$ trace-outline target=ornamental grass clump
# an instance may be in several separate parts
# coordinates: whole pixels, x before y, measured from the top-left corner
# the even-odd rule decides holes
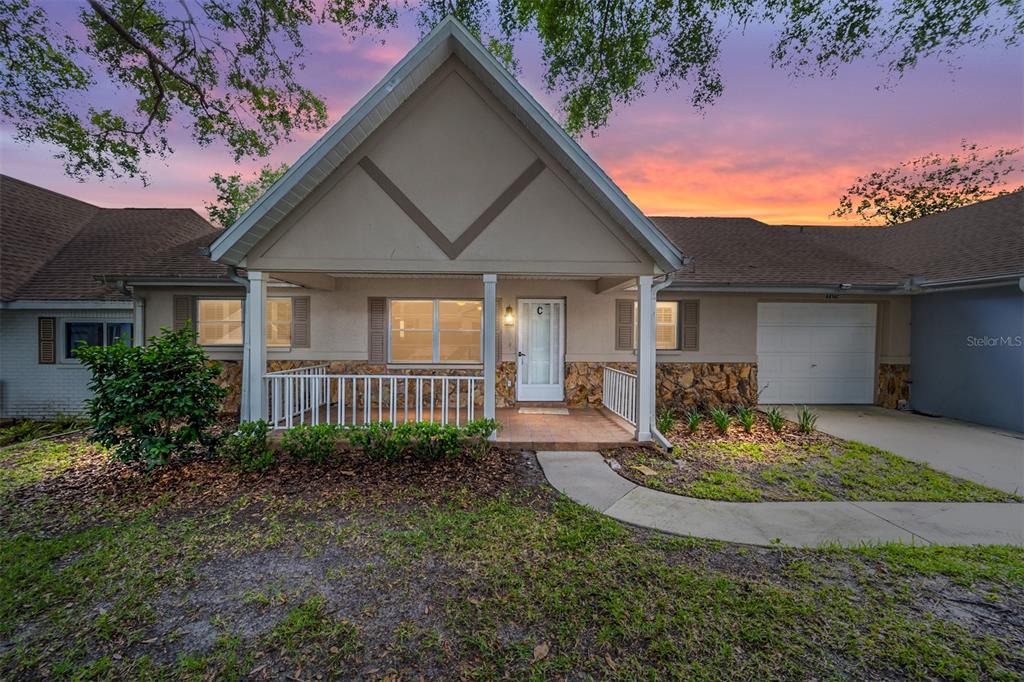
[[[765,419],[772,431],[776,433],[780,433],[784,427],[785,419],[781,411],[778,407],[770,407],[765,413]]]
[[[710,410],[710,415],[713,422],[718,430],[721,434],[726,434],[732,421],[732,417],[727,410],[719,407],[715,407]]]
[[[742,426],[744,432],[751,433],[755,420],[755,416],[754,412],[751,408],[744,405],[736,406],[735,412],[738,420]]]
[[[809,433],[814,430],[818,416],[807,407],[803,405],[797,412],[797,420],[798,430],[802,433]]]
[[[671,432],[675,426],[677,421],[677,419],[674,409],[668,408],[660,413],[658,416],[656,425],[659,432],[663,434]]]
[[[691,434],[696,433],[703,419],[703,413],[695,408],[688,411],[685,416],[688,430]]]

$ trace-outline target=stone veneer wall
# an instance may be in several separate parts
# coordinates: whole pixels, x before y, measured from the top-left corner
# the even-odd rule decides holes
[[[910,364],[893,364],[881,363],[878,368],[878,376],[876,400],[877,405],[892,409],[896,409],[900,400],[910,401]]]
[[[755,404],[757,399],[756,363],[658,363],[657,368],[657,402],[659,410],[670,407],[680,412],[695,407],[745,404]],[[596,406],[601,404],[604,366],[635,373],[636,363],[566,362],[565,402],[572,407]],[[498,362],[496,389],[496,406],[501,407],[515,407],[516,362],[511,361]],[[328,373],[353,375],[372,374],[414,374],[425,371],[420,369],[399,369],[358,361],[328,363]],[[230,390],[223,407],[225,412],[238,412],[241,386],[241,363],[236,361],[220,361],[223,371],[219,382]],[[267,369],[271,372],[326,363],[315,361],[269,361]],[[453,369],[431,369],[431,373],[450,376],[465,376],[478,374],[477,370]]]
[[[659,363],[656,367],[657,393],[657,406],[659,410],[669,408],[679,411],[697,407],[744,404],[751,405],[756,403],[757,397],[756,363]],[[637,372],[635,363],[604,363],[568,362],[566,369],[566,402],[572,406],[599,405],[602,398],[603,368],[607,366],[633,373]]]

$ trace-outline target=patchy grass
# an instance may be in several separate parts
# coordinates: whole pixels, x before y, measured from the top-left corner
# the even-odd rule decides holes
[[[0,425],[0,448],[29,441],[40,438],[64,433],[81,429],[85,427],[86,423],[77,417],[62,417],[49,421],[17,420]]]
[[[31,456],[3,453],[0,465],[36,471],[19,475],[0,507],[0,677],[175,679],[313,678],[542,679],[560,677],[612,679],[701,678],[713,679],[876,678],[1013,679],[1024,674],[1024,549],[1011,547],[940,548],[887,545],[813,550],[750,547],[636,531],[559,496],[545,484],[532,456],[505,453],[488,465],[502,492],[471,476],[432,480],[429,491],[414,484],[391,488],[348,462],[338,463],[351,477],[325,467],[294,476],[223,474],[222,491],[200,497],[186,467],[153,475],[135,474],[118,464],[100,496],[85,496],[84,470],[33,468]],[[24,498],[31,501],[32,515],[12,513]],[[72,467],[103,468],[103,463],[87,458]]]
[[[17,488],[65,471],[72,466],[75,458],[81,454],[83,448],[90,448],[94,446],[85,446],[77,439],[59,441],[55,440],[31,443],[16,448],[12,447],[0,454],[0,499]]]
[[[698,498],[743,502],[812,500],[840,500],[995,502],[1022,502],[1024,498],[947,474],[880,449],[854,441],[845,441],[820,434],[805,436],[794,432],[775,434],[762,427],[761,432],[753,436],[735,430],[724,436],[703,433],[674,441],[679,444],[668,454],[648,448],[634,447],[605,451],[605,455],[622,465],[620,473],[638,484],[660,490]]]

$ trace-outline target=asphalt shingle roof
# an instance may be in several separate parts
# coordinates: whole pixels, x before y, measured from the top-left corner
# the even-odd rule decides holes
[[[938,282],[960,279],[1024,274],[1024,192],[1019,192],[890,227],[782,226],[765,224],[749,218],[708,218],[652,217],[653,222],[688,256],[695,260],[673,275],[680,283],[735,285],[799,286],[848,284],[867,287],[900,287],[910,279]]]
[[[0,176],[0,269],[2,273],[1,300],[101,300],[126,298],[115,286],[96,280],[99,275],[122,275],[134,277],[185,277],[222,278],[228,276],[226,267],[211,261],[199,251],[215,239],[220,232],[191,209],[100,208],[7,176]]]

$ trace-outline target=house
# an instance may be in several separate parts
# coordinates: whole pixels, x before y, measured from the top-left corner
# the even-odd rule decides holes
[[[191,209],[105,209],[5,176],[0,176],[0,419],[16,417],[44,418],[79,412],[88,395],[88,373],[70,353],[78,341],[104,345],[124,339],[139,344],[143,339],[141,299],[134,298],[123,278],[153,277],[183,285],[198,280],[230,284],[224,267],[211,262],[198,251],[218,234],[211,225]]]
[[[98,209],[70,200],[48,219],[55,246],[22,256],[43,282],[77,272],[47,298],[28,302],[19,285],[3,289],[0,379],[10,397],[9,367],[32,364],[50,342],[48,317],[62,335],[63,316],[32,305],[73,301],[88,316],[94,303],[117,305],[121,321],[132,320],[134,342],[193,321],[200,344],[226,368],[225,380],[238,388],[231,404],[246,419],[269,418],[278,428],[301,421],[359,422],[380,419],[548,419],[521,413],[599,405],[641,440],[658,439],[653,417],[658,409],[757,402],[908,405],[928,411],[1024,431],[1020,335],[1024,268],[1021,193],[891,228],[771,226],[749,219],[646,217],[496,60],[455,20],[438,25],[231,227],[220,232],[183,214],[152,215],[147,226],[178,235],[151,248],[129,237],[127,247],[111,237],[114,223],[138,236],[142,211]],[[960,334],[999,339],[996,353],[956,342]],[[36,396],[4,401],[6,415],[47,400]],[[8,337],[16,331],[36,342],[8,355]],[[16,182],[5,178],[3,205]],[[81,228],[108,210],[99,227]]]

